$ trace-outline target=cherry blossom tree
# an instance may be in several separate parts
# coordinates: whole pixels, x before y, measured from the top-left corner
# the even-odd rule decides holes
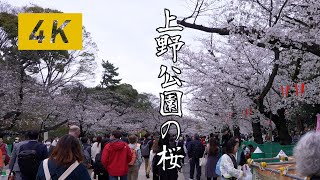
[[[258,122],[262,119],[270,118],[274,123],[278,131],[281,144],[290,144],[291,140],[287,128],[288,114],[293,107],[297,106],[297,102],[302,102],[310,104],[319,104],[318,88],[319,62],[320,48],[317,33],[319,29],[318,21],[319,17],[319,4],[313,1],[299,1],[277,0],[266,1],[252,0],[239,0],[217,1],[196,0],[193,14],[178,21],[181,26],[205,32],[211,33],[210,37],[202,40],[204,50],[197,52],[191,51],[190,48],[185,48],[182,53],[183,62],[181,66],[185,69],[189,85],[197,97],[206,96],[220,96],[219,99],[226,99],[219,93],[219,89],[223,88],[223,92],[234,94],[233,101],[221,100],[223,109],[226,104],[233,113],[236,109],[236,116],[240,115],[242,110],[247,107],[253,107],[253,114],[251,118],[254,122]],[[306,87],[304,96],[294,96],[294,84],[304,82]],[[284,85],[291,85],[288,97],[283,98],[279,88]],[[254,123],[258,128],[253,127],[254,130],[260,131],[259,123]]]

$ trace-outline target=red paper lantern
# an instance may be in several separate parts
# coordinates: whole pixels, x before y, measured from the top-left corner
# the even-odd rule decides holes
[[[305,84],[303,83],[301,83],[301,88],[300,95],[302,96],[304,93],[305,88]],[[299,89],[298,84],[295,84],[296,94],[296,96],[299,96]]]
[[[304,93],[305,85],[303,82],[301,85],[301,95],[305,94]]]
[[[286,87],[286,97],[288,97],[289,89],[290,91],[290,86],[288,84]]]

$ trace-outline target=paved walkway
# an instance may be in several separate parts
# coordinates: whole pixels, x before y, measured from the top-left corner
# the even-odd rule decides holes
[[[178,172],[178,180],[189,180],[189,172],[190,166],[188,162],[186,162],[186,164],[182,166],[182,168],[181,172]],[[153,174],[152,176],[152,172],[150,172],[150,178],[148,179],[146,178],[145,167],[144,162],[143,162],[139,170],[139,173],[138,180],[152,180]],[[206,180],[205,174],[204,171],[204,167],[202,167],[202,171],[201,180]],[[196,173],[195,171],[195,175],[196,177]],[[195,177],[194,180],[196,180]]]
[[[178,176],[178,180],[189,180],[189,176],[190,166],[188,161],[187,163],[187,158],[185,158],[186,164],[182,166],[181,174],[179,171]],[[151,178],[147,179],[145,175],[145,170],[144,163],[143,163],[140,168],[139,173],[139,175],[138,180],[148,180],[152,180],[152,172],[151,172],[150,177]],[[207,178],[205,176],[205,171],[204,167],[202,167],[202,171],[201,180],[207,180]],[[196,177],[196,173],[195,171],[195,175]],[[195,180],[196,180],[195,176],[194,179]],[[217,179],[220,180],[220,178]]]
[[[139,170],[139,173],[138,180],[152,180],[153,174],[152,176],[152,172],[150,172],[150,178],[148,179],[146,178],[145,167],[145,163],[143,162]],[[183,168],[181,173],[178,173],[178,180],[183,180],[188,180],[188,178],[186,179],[185,176],[183,169],[185,168]]]

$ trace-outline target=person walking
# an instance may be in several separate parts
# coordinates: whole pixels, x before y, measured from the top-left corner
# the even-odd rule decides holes
[[[81,140],[82,145],[83,149],[84,160],[83,162],[85,166],[89,169],[92,167],[91,156],[91,145],[89,143],[89,138],[85,137],[82,137]]]
[[[98,178],[98,180],[109,180],[109,175],[102,163],[101,160],[102,153],[105,146],[110,140],[110,136],[108,133],[105,138],[101,140],[101,147],[100,152],[96,154],[94,161],[94,167],[93,165],[94,171],[94,178],[95,180],[97,176]]]
[[[0,167],[1,172],[4,166],[6,166],[9,162],[10,161],[9,152],[7,144],[6,145],[3,141],[3,137],[0,137],[0,148],[1,154],[0,159],[2,166],[3,167]]]
[[[78,126],[74,125],[73,125],[69,127],[69,135],[71,135],[75,137],[75,138],[79,138],[81,133],[80,128]]]
[[[47,148],[44,144],[38,142],[38,140],[39,132],[34,130],[27,132],[27,139],[29,140],[23,141],[15,145],[9,165],[10,170],[14,172],[15,176],[15,180],[34,180],[36,177],[37,171],[40,164],[42,160],[46,159],[48,157],[48,153]]]
[[[50,156],[54,148],[54,146],[52,146],[52,144],[50,140],[48,138],[45,142],[46,148],[47,146],[48,156]]]
[[[113,131],[111,136],[111,140],[104,148],[102,154],[101,161],[103,165],[109,174],[109,180],[117,180],[120,176],[120,180],[127,180],[128,168],[128,163],[131,161],[132,157],[130,149],[127,143],[120,140],[121,136],[121,132],[117,130]]]
[[[128,180],[136,180],[138,179],[138,175],[140,167],[142,163],[142,159],[140,147],[138,147],[137,142],[138,139],[137,136],[133,135],[130,135],[128,139],[129,143],[129,145],[131,152],[132,156],[132,160],[129,163],[128,176]]]
[[[13,152],[14,146],[20,142],[20,138],[18,137],[17,136],[12,144],[11,153]]]
[[[154,160],[154,158],[159,151],[158,143],[159,141],[160,140],[156,139],[153,141],[153,145],[150,151],[149,166],[149,173],[152,169],[153,176],[153,180],[159,180],[159,172],[157,168],[157,164]]]
[[[181,164],[183,165],[186,163],[184,161],[186,154],[184,146],[184,140],[182,136],[179,138],[178,144],[177,142],[177,147],[181,148],[180,149],[178,152],[178,154],[183,156],[185,157],[181,158]]]
[[[40,165],[36,176],[36,180],[49,180],[47,179],[57,180],[60,178],[74,180],[72,179],[81,180],[91,180],[90,176],[85,166],[81,163],[83,160],[83,154],[82,149],[78,140],[74,136],[68,135],[64,135],[58,142],[50,157],[44,160]]]
[[[202,143],[201,143],[199,135],[196,133],[193,137],[194,139],[189,145],[188,151],[188,155],[190,164],[190,179],[193,179],[194,177],[194,171],[196,167],[197,174],[196,176],[197,180],[200,180],[201,176],[201,168],[199,164],[200,158],[203,156],[205,149]]]
[[[151,139],[149,139],[149,133],[146,133],[144,137],[144,139],[140,147],[141,148],[141,152],[144,159],[145,165],[146,178],[149,178],[150,177],[149,164],[150,151],[152,146],[153,140]]]
[[[220,157],[219,156],[219,148],[215,138],[213,136],[209,139],[209,143],[206,149],[207,158],[207,162],[205,168],[205,174],[207,178],[207,180],[217,180],[218,175],[215,172],[216,166],[218,161]]]
[[[102,138],[103,137],[99,136],[96,138],[96,142],[93,143],[91,149],[91,157],[93,164],[95,163],[95,159],[97,154],[100,153],[101,149],[101,144]]]
[[[236,154],[238,151],[239,146],[239,142],[238,138],[234,137],[227,142],[226,147],[226,154],[224,154],[221,158],[220,170],[222,175],[222,180],[227,179],[235,180],[244,177],[245,175],[243,171],[238,169],[238,166],[236,158]]]
[[[175,161],[173,165],[170,160],[168,160],[162,159],[163,156],[167,157],[174,156],[172,157],[178,156],[178,153],[175,151],[170,152],[169,149],[171,149],[176,148],[175,144],[170,143],[170,136],[168,132],[164,138],[160,138],[159,141],[158,145],[159,149],[159,153],[161,153],[166,152],[166,153],[162,155],[156,154],[153,159],[153,171],[158,171],[159,175],[157,180],[177,180],[178,178],[178,171],[180,166],[181,168],[181,163],[180,158],[177,159],[177,163]],[[167,167],[164,171],[163,167]],[[158,177],[153,176],[156,178]],[[166,149],[163,148],[166,147]]]

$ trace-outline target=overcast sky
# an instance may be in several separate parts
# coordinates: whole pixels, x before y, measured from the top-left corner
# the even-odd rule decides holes
[[[190,15],[193,4],[189,3],[185,0],[163,0],[159,1],[151,0],[138,0],[140,1],[124,0],[111,1],[101,0],[88,1],[80,0],[11,0],[7,3],[16,6],[30,5],[32,3],[43,7],[56,9],[68,13],[83,13],[83,24],[91,34],[99,49],[98,58],[111,61],[116,67],[120,67],[118,71],[122,79],[122,83],[127,83],[132,84],[134,88],[140,92],[145,92],[152,93],[157,95],[164,90],[161,87],[162,79],[157,78],[160,71],[160,65],[163,64],[163,60],[155,55],[156,51],[156,41],[153,39],[160,35],[155,29],[164,25],[165,17],[164,12],[164,8],[168,8],[172,14],[181,17]],[[176,32],[182,36],[181,40],[188,44],[192,44],[191,41],[195,38],[196,30],[185,29],[181,32]],[[88,83],[92,85],[96,84],[100,81],[102,68],[98,68],[96,71],[95,83]]]

